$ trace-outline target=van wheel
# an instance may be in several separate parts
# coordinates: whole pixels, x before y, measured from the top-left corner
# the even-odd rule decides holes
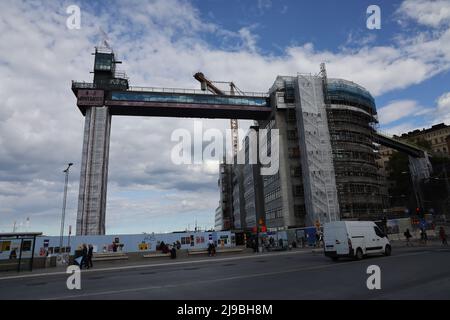
[[[390,256],[391,254],[391,247],[390,245],[386,245],[384,254],[386,255],[384,256]]]
[[[356,260],[362,260],[363,258],[363,253],[361,249],[359,247],[356,251],[356,252],[355,256]]]

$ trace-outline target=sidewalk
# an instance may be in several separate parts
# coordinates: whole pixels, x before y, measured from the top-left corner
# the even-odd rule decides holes
[[[207,262],[254,258],[265,256],[270,256],[277,255],[311,253],[311,248],[296,248],[291,250],[269,252],[265,251],[261,253],[254,253],[252,249],[247,249],[242,252],[232,252],[219,254],[213,257],[193,255],[195,256],[185,254],[181,255],[177,255],[177,259],[171,259],[168,257],[162,257],[146,259],[132,260],[123,260],[103,261],[94,263],[94,268],[87,270],[83,268],[82,272],[111,271],[123,269],[143,268],[152,267],[189,264],[190,263],[202,263]],[[19,273],[15,271],[10,271],[0,272],[0,280],[7,278],[22,278],[38,276],[61,275],[66,274],[67,266],[60,266],[58,267],[35,269],[32,272],[28,271],[23,271]]]

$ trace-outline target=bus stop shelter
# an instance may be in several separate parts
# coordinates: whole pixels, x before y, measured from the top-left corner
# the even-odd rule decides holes
[[[28,270],[32,271],[34,259],[36,237],[43,234],[40,232],[15,232],[11,233],[0,233],[0,270],[8,271],[16,269],[18,273],[23,269],[22,266],[25,263],[29,268]]]

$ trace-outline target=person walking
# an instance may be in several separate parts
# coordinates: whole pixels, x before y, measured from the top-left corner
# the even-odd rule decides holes
[[[404,235],[406,239],[406,246],[411,246],[410,240],[412,236],[409,229],[408,227],[404,233]]]
[[[176,243],[174,243],[171,248],[170,253],[171,259],[176,259]]]
[[[86,265],[87,261],[87,256],[88,252],[86,244],[83,244],[82,249],[82,255],[81,253],[82,258],[80,262],[80,270]]]
[[[93,267],[93,261],[92,263],[93,253],[93,248],[92,244],[89,244],[88,248],[87,257],[87,267],[88,269]]]
[[[315,247],[320,247],[320,236],[319,232],[316,232],[316,238]]]
[[[258,249],[258,246],[255,238],[253,238],[251,242],[251,246],[253,249],[254,253],[257,253]]]
[[[17,255],[16,248],[14,248],[10,253],[9,259],[12,260],[17,259]]]
[[[421,231],[421,239],[424,245],[425,244],[426,246],[427,242],[427,236],[425,228],[422,228]]]
[[[447,246],[448,246],[447,240],[447,236],[444,228],[441,225],[439,232],[439,236],[441,240],[442,244],[442,245]]]

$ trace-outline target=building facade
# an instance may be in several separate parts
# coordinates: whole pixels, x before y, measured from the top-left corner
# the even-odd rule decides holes
[[[374,100],[368,91],[353,82],[337,79],[328,79],[324,76],[299,75],[295,77],[278,76],[270,91],[270,101],[273,111],[270,119],[258,122],[259,129],[267,129],[268,133],[261,141],[262,152],[278,152],[279,168],[277,174],[261,177],[263,198],[264,220],[268,230],[276,230],[321,224],[341,219],[366,219],[379,216],[383,211],[383,181],[376,162],[378,154],[372,138],[377,120]],[[257,190],[254,180],[256,172],[244,167],[242,172],[244,199],[244,212],[247,226],[252,226],[255,222],[255,217],[252,198]],[[279,151],[271,150],[270,131],[275,129],[279,131]],[[233,198],[233,212],[238,211],[242,217],[242,210],[238,199]],[[233,190],[232,194],[235,198],[240,192]]]
[[[233,212],[232,214],[233,203],[232,192],[233,194],[232,183],[232,173],[233,169],[232,165],[223,163],[219,167],[219,175],[218,184],[220,195],[219,205],[216,210],[215,217],[215,231],[230,230],[233,225]]]

